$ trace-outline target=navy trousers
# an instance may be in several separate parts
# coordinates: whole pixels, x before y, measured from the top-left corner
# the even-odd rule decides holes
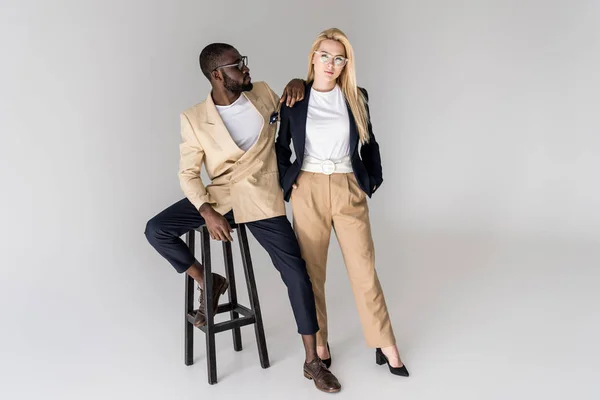
[[[318,331],[318,327],[314,297],[310,280],[295,234],[289,221],[286,216],[281,216],[263,220],[244,223],[259,243],[268,253],[275,267],[280,273],[283,281],[287,287],[289,297],[298,328],[298,333],[306,335],[314,334]],[[180,273],[185,272],[195,261],[188,247],[180,237],[190,230],[196,229],[205,223],[204,218],[186,197],[164,210],[148,221],[145,231],[146,237],[152,246]],[[224,216],[230,223],[234,222],[233,213],[229,212]]]

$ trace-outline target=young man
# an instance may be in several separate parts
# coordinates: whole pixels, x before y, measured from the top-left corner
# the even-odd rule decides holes
[[[187,246],[180,238],[185,232],[205,224],[213,239],[232,241],[230,222],[245,224],[263,248],[267,251],[285,283],[299,332],[302,336],[306,354],[304,374],[314,380],[318,389],[327,392],[338,392],[341,388],[337,379],[317,356],[315,334],[318,330],[313,291],[296,237],[286,216],[274,145],[277,125],[271,122],[271,115],[277,110],[280,100],[265,82],[252,83],[247,65],[247,57],[243,57],[235,48],[227,44],[215,43],[206,47],[200,54],[201,70],[211,83],[212,90],[205,101],[187,110],[181,115],[180,182],[186,198],[172,205],[148,221],[145,233],[149,243],[181,273],[186,272],[202,287],[203,277],[203,266],[192,257]],[[216,274],[212,274],[214,301],[211,305],[216,311],[219,295],[224,293],[228,286],[226,278]],[[288,104],[304,96],[304,83],[300,80],[290,82],[283,96],[288,96]],[[198,326],[205,324],[204,307],[201,294],[201,305],[194,324]],[[205,186],[200,176],[203,163],[212,182]]]

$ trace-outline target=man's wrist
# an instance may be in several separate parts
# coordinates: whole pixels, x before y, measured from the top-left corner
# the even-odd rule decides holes
[[[199,209],[199,213],[203,216],[207,213],[208,213],[214,210],[213,209],[209,202],[205,202],[207,203],[202,204]]]

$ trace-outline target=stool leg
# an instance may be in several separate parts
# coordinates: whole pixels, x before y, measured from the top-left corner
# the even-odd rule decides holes
[[[238,304],[234,271],[232,251],[230,242],[223,242],[223,251],[226,274],[227,279],[229,282],[228,298],[230,304],[235,308]],[[238,327],[232,330],[234,350],[237,351],[242,351],[241,329]],[[239,318],[239,313],[232,310],[230,313],[231,319],[234,320]]]
[[[186,273],[185,276],[185,313],[184,318],[185,322],[184,329],[185,334],[184,345],[184,362],[187,367],[193,364],[193,324],[188,321],[188,315],[193,312],[194,299],[193,301],[194,287],[194,279]],[[187,231],[186,237],[186,241],[192,255],[195,253],[195,230]]]
[[[204,295],[206,322],[205,328],[206,338],[206,354],[207,362],[208,382],[210,385],[217,383],[216,352],[215,343],[214,320],[214,311],[212,306],[213,302],[213,284],[211,263],[210,242],[210,237],[206,226],[201,227],[201,241],[202,263],[204,268],[203,281],[204,289],[203,291]]]
[[[251,307],[255,316],[256,321],[254,325],[261,366],[263,368],[269,368],[269,361],[264,330],[257,289],[249,248],[245,226],[241,224],[238,227],[238,235],[242,257],[243,265],[245,273]]]

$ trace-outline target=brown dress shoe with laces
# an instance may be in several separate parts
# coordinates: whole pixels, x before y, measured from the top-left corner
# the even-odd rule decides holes
[[[338,380],[327,368],[320,358],[317,357],[312,361],[308,363],[304,362],[304,376],[308,379],[313,380],[317,389],[327,393],[333,393],[341,391],[341,386]]]
[[[228,283],[226,278],[213,272],[212,276],[213,280],[213,311],[215,314],[218,307],[219,301],[220,296],[225,293],[228,287]],[[199,310],[196,313],[193,325],[196,327],[200,327],[206,325],[205,309],[203,289],[199,288],[200,294],[199,300],[200,304]]]

